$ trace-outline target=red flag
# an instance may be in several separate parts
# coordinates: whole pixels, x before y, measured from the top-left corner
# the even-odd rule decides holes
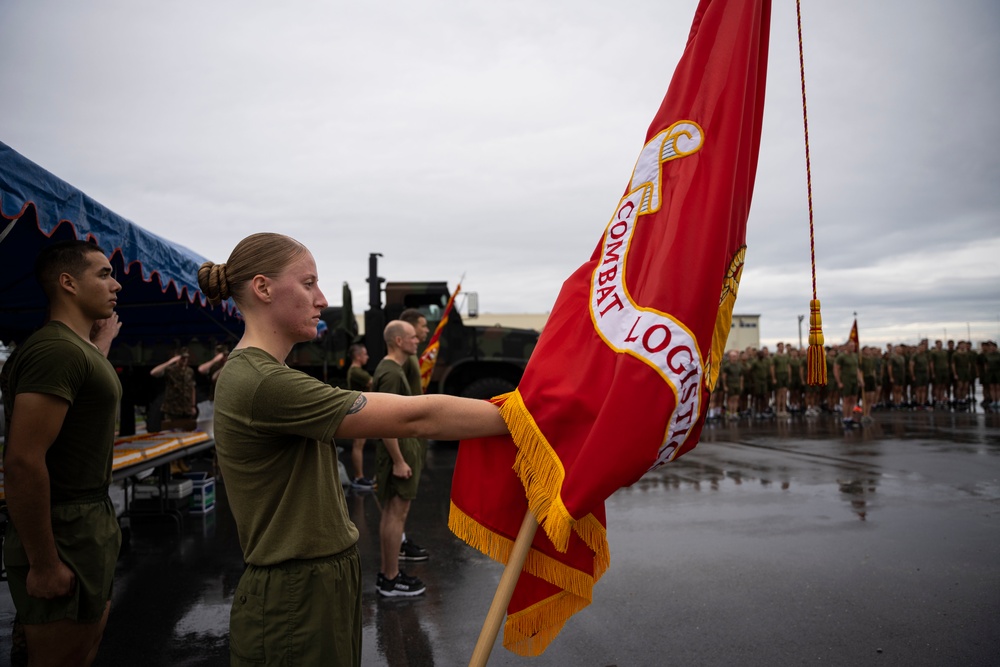
[[[859,337],[858,330],[857,322],[856,317],[853,324],[848,339],[848,343],[853,342],[855,345],[855,350],[860,351]]]
[[[746,230],[756,170],[764,100],[770,0],[700,0],[686,47],[662,104],[651,125],[624,196],[615,207],[593,254],[564,284],[517,390],[496,399],[513,437],[463,442],[454,474],[450,527],[459,537],[497,560],[506,561],[526,510],[530,508],[543,530],[537,533],[508,609],[504,646],[521,655],[539,655],[570,616],[590,603],[593,586],[609,565],[603,502],[612,492],[695,447],[724,350],[743,264]]]
[[[440,337],[443,330],[448,321],[449,315],[452,309],[454,301],[461,288],[461,283],[459,283],[455,290],[451,295],[444,310],[443,315],[419,360],[420,364],[421,382],[422,388],[425,392],[429,384],[440,348]]]

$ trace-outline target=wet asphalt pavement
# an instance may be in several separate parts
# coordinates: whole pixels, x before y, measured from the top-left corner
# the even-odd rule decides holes
[[[529,660],[507,652],[497,640],[490,666],[827,665],[1000,665],[1000,415],[933,412],[876,413],[874,426],[845,431],[833,416],[706,426],[700,445],[690,454],[611,496],[607,504],[611,568],[596,588],[592,605],[572,618],[543,656]],[[228,665],[227,629],[229,607],[242,566],[235,529],[220,488],[218,510],[205,517],[187,516],[179,533],[170,522],[133,521],[131,545],[120,559],[111,617],[96,665]],[[410,514],[408,534],[432,553],[431,560],[406,568],[426,581],[428,593],[417,599],[379,599],[374,590],[379,512],[372,494],[348,495],[365,570],[363,665],[466,666],[503,568],[457,540],[447,529],[448,496],[456,448],[433,443],[419,497]],[[13,610],[6,587],[0,587],[0,664],[7,664]]]

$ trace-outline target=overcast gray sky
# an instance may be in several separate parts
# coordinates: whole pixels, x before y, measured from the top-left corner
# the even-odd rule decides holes
[[[464,280],[486,312],[547,312],[565,278],[588,258],[625,186],[688,34],[696,0],[545,1],[304,2],[95,0],[78,2],[0,2],[0,140],[125,217],[220,263],[248,233],[267,230],[289,233],[313,249],[327,296],[339,303],[341,281],[351,282],[357,308],[366,299],[367,253],[383,252],[381,274],[392,280]],[[947,336],[1000,339],[1000,4],[993,0],[804,0],[803,13],[819,290],[828,342],[845,339],[856,310],[863,344]],[[748,252],[735,312],[760,314],[762,341],[798,340],[798,314],[807,314],[811,292],[805,170],[794,0],[774,0],[767,100],[756,190],[748,228]]]

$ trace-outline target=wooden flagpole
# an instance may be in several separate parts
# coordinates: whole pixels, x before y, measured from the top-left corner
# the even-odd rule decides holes
[[[856,341],[858,364],[858,374],[861,393],[862,413],[862,422],[867,412],[867,392],[865,391],[864,380],[863,360],[862,357],[859,332]],[[854,315],[854,328],[857,332],[857,314],[855,310]]]
[[[518,579],[531,546],[538,524],[532,512],[528,510],[525,515],[514,544],[469,663],[469,667],[485,667],[494,644]]]

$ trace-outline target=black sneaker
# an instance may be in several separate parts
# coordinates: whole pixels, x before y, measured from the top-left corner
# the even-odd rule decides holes
[[[373,479],[365,477],[357,477],[352,482],[352,487],[359,490],[374,490],[376,485]]]
[[[426,589],[423,583],[419,578],[406,575],[401,569],[394,579],[387,579],[383,573],[379,572],[377,576],[377,585],[376,587],[378,594],[387,597],[411,597],[420,595],[424,593]]]
[[[428,560],[429,554],[426,550],[411,541],[407,539],[402,542],[400,547],[399,560],[415,562]]]

